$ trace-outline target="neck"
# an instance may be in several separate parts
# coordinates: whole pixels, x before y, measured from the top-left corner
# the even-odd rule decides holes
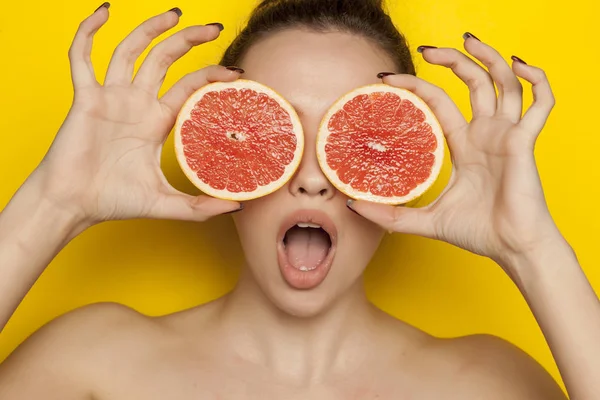
[[[266,368],[277,374],[299,381],[319,381],[334,372],[358,368],[367,354],[366,347],[372,337],[372,328],[379,313],[366,299],[361,279],[357,282],[342,295],[327,309],[312,317],[295,317],[281,310],[267,298],[249,272],[245,269],[236,287],[226,298],[220,314],[224,332],[228,335],[236,356]]]

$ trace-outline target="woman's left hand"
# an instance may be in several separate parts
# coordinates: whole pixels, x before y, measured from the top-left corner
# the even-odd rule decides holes
[[[534,145],[554,105],[554,97],[545,73],[540,69],[526,64],[513,57],[512,69],[496,50],[467,34],[464,49],[488,68],[481,68],[473,59],[454,48],[423,48],[423,57],[430,63],[449,67],[470,89],[473,118],[469,124],[454,103],[443,90],[412,75],[392,75],[384,78],[385,83],[410,90],[425,100],[439,119],[445,134],[453,164],[452,175],[447,187],[437,200],[423,208],[396,207],[362,201],[348,202],[355,211],[390,231],[414,234],[441,240],[478,254],[489,257],[503,266],[511,263],[514,257],[522,256],[562,239],[547,208],[534,157]],[[523,89],[517,77],[521,77],[533,85],[534,102],[522,117]]]

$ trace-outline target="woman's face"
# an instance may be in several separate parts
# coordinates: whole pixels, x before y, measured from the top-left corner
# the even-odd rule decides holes
[[[346,33],[318,33],[300,29],[290,29],[270,35],[253,46],[239,65],[246,71],[244,77],[264,84],[272,88],[289,101],[298,113],[304,130],[305,146],[302,162],[294,177],[283,187],[271,195],[245,203],[245,210],[234,217],[249,271],[246,278],[253,279],[273,304],[286,313],[301,316],[311,316],[319,313],[356,284],[380,243],[384,232],[380,228],[346,208],[347,197],[333,187],[320,170],[315,152],[317,131],[322,118],[328,109],[338,98],[357,87],[379,82],[377,73],[396,69],[391,59],[374,44],[358,36]]]

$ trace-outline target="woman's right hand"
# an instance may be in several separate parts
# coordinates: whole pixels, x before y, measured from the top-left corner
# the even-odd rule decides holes
[[[49,151],[31,177],[42,183],[42,197],[62,209],[75,212],[80,219],[90,224],[108,220],[140,218],[151,218],[202,221],[216,215],[240,209],[240,203],[201,196],[191,196],[178,191],[168,183],[160,168],[161,150],[183,104],[195,90],[213,81],[231,81],[239,78],[239,73],[220,66],[211,66],[186,75],[159,99],[158,94],[168,69],[174,61],[180,58],[195,46],[216,39],[220,33],[219,25],[193,26],[183,29],[161,42],[152,49],[134,77],[134,63],[155,37],[177,25],[181,11],[174,9],[145,21],[123,40],[115,50],[103,86],[97,82],[90,57],[94,34],[109,18],[108,6],[103,6],[81,23],[69,52],[74,90],[73,104]]]

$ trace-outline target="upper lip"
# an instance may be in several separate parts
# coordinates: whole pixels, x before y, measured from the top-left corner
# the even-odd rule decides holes
[[[287,216],[281,225],[277,239],[279,244],[282,242],[285,236],[286,232],[298,223],[307,223],[318,224],[329,235],[331,242],[333,248],[337,241],[337,229],[334,222],[327,214],[320,210],[312,209],[302,209],[294,212]]]

